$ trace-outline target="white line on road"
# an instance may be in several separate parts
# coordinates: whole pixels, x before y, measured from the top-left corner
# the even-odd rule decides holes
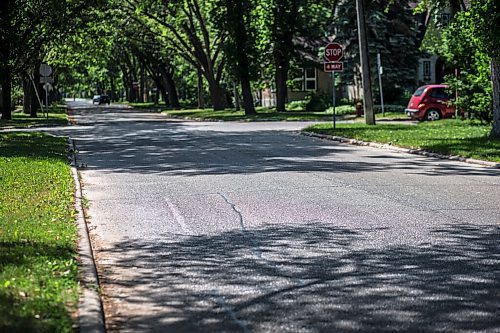
[[[175,220],[180,226],[183,232],[189,235],[192,235],[193,233],[186,223],[184,218],[181,214],[179,210],[169,199],[170,198],[166,198],[165,200],[173,215]]]
[[[221,294],[219,290],[214,289],[213,291],[212,289],[212,295],[214,298],[216,303],[228,314],[232,321],[236,323],[237,325],[241,327],[244,333],[251,333],[251,331],[248,326],[246,322],[237,318],[236,312],[228,305],[224,298]]]
[[[238,319],[234,310],[226,303],[224,299],[221,295],[221,292],[217,289],[212,290],[212,296],[214,297],[215,303],[219,305],[227,314],[231,320],[241,327],[244,333],[251,333],[251,330],[247,326],[245,322]],[[177,207],[175,206],[169,198],[164,198],[173,215],[175,220],[180,226],[183,232],[189,235],[193,235],[194,234],[188,226],[184,218]],[[214,283],[214,281],[211,282]]]

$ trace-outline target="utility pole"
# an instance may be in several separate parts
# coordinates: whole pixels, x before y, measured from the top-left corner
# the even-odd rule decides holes
[[[384,105],[383,91],[382,80],[383,68],[381,64],[381,57],[379,52],[377,55],[377,68],[379,83],[380,99],[382,112],[382,116],[386,115],[385,114]]]
[[[375,119],[373,109],[373,103],[371,83],[370,74],[370,70],[368,52],[368,46],[366,34],[365,22],[364,7],[363,0],[356,0],[358,31],[359,42],[360,58],[362,75],[363,97],[365,119],[366,125],[375,125]]]

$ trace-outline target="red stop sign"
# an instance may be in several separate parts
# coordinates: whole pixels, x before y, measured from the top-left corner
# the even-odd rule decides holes
[[[330,61],[331,62],[336,62],[342,59],[343,57],[343,50],[341,45],[337,43],[329,43],[325,48],[324,55],[326,60]]]

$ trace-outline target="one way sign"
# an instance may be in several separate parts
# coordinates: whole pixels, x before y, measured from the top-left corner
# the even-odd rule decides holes
[[[325,62],[324,65],[324,72],[342,72],[343,70],[343,62]]]

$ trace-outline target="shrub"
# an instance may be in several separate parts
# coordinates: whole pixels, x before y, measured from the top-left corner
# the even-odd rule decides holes
[[[342,115],[355,114],[355,108],[352,104],[350,105],[344,105],[336,106],[335,111],[336,115]],[[333,111],[331,106],[329,109],[328,107],[328,112],[330,113],[334,112]]]
[[[338,105],[350,105],[354,102],[352,100],[351,102],[348,98],[344,97],[340,99],[338,103]]]
[[[286,109],[289,110],[294,111],[305,110],[308,102],[307,100],[301,100],[297,101],[293,101],[287,104],[287,105]]]
[[[307,98],[309,99],[305,107],[306,111],[314,111],[321,112],[326,110],[328,106],[324,96],[320,94],[315,93],[311,95]]]

